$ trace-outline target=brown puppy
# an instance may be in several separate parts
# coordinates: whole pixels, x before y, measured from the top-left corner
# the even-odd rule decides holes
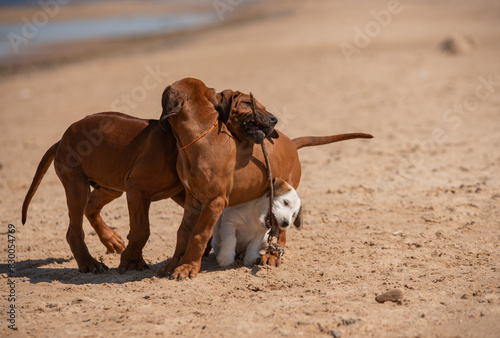
[[[263,156],[259,146],[254,146],[254,142],[259,142],[273,133],[269,127],[277,121],[256,101],[259,121],[251,120],[250,98],[234,102],[231,92],[223,92],[216,95],[214,90],[206,87],[199,79],[186,78],[175,83],[165,89],[162,99],[163,112],[159,122],[166,126],[169,121],[176,138],[179,151],[177,162],[177,172],[186,189],[186,199],[184,205],[184,217],[178,230],[176,248],[172,259],[160,269],[159,275],[169,275],[173,278],[180,279],[196,277],[200,269],[202,255],[212,234],[214,226],[225,207],[235,205],[249,201],[263,195],[268,187]],[[290,183],[294,188],[298,187],[301,171],[296,144],[279,132],[278,137],[268,149],[273,176]],[[231,114],[236,106],[241,113],[241,105],[247,106],[247,111],[242,114]],[[217,123],[220,114],[223,118],[227,118],[227,125]],[[371,138],[371,135],[357,134],[353,137]],[[243,128],[236,123],[255,124]],[[299,141],[299,146],[307,146],[307,140]],[[287,239],[283,233],[279,242],[283,244]],[[265,262],[271,261],[272,257],[264,257]],[[311,142],[321,143],[320,137]]]
[[[149,236],[149,223],[148,212],[151,201],[172,198],[181,205],[184,201],[184,188],[177,176],[175,166],[177,154],[174,137],[170,129],[165,130],[161,128],[157,120],[144,120],[118,113],[101,113],[89,116],[71,125],[59,141],[48,150],[41,161],[23,204],[22,213],[22,223],[26,222],[28,206],[50,164],[54,159],[55,170],[65,189],[69,213],[70,223],[66,237],[81,272],[100,272],[107,270],[106,266],[91,256],[84,241],[82,223],[84,214],[109,252],[122,253],[119,271],[146,269],[147,265],[142,257],[142,250]],[[100,212],[104,205],[121,196],[126,191],[130,220],[129,243],[127,249],[121,237],[108,227],[101,217]],[[95,188],[90,192],[91,184]]]

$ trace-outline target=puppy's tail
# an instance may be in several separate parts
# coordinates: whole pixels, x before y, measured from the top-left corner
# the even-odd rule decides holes
[[[340,141],[359,138],[364,138],[368,139],[373,137],[372,135],[363,133],[349,133],[347,134],[342,134],[326,136],[322,136],[318,137],[310,136],[299,137],[292,140],[298,150],[303,147],[323,145]]]
[[[50,147],[44,155],[39,164],[32,182],[30,187],[24,200],[22,208],[22,224],[24,225],[26,221],[27,217],[27,212],[29,204],[37,190],[40,184],[42,179],[50,166],[55,157],[56,152],[59,145],[60,141],[59,141]]]

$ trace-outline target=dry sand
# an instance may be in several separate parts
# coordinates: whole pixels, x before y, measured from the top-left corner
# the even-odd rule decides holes
[[[133,336],[170,335],[255,336],[500,337],[500,24],[499,1],[401,1],[402,10],[347,62],[338,45],[343,42],[354,45],[355,27],[362,27],[374,20],[370,12],[387,9],[388,1],[311,1],[285,4],[295,9],[289,14],[236,24],[197,35],[184,44],[92,58],[78,62],[6,76],[0,79],[0,218],[2,226],[2,263],[7,261],[7,224],[15,224],[17,269],[15,280],[16,332],[7,328],[9,276],[2,264],[0,336]],[[201,274],[192,281],[178,282],[156,277],[157,270],[173,254],[176,230],[184,211],[168,199],[151,206],[151,236],[143,253],[152,270],[118,274],[119,255],[108,255],[90,226],[85,220],[86,241],[92,254],[112,268],[106,274],[79,274],[65,238],[68,220],[63,188],[51,168],[32,203],[26,226],[20,224],[20,206],[42,155],[74,121],[94,112],[116,109],[141,117],[158,118],[162,88],[185,76],[197,77],[219,90],[230,88],[252,93],[280,118],[279,129],[291,137],[359,131],[375,134],[374,140],[359,140],[300,150],[303,174],[299,192],[306,209],[303,231],[289,230],[284,264],[278,268],[236,266],[220,270],[212,255],[203,261]],[[104,218],[124,239],[128,231],[128,214],[124,196],[104,209]],[[438,47],[446,38],[460,34],[474,37],[474,47],[450,55]],[[399,303],[376,303],[375,296],[395,287],[404,290],[404,299]],[[149,90],[143,90],[143,81],[153,69],[159,71]],[[127,105],[122,95],[134,98]]]

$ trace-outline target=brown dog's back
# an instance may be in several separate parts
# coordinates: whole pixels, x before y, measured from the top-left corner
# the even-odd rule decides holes
[[[104,187],[118,191],[127,191],[131,189],[130,185],[138,186],[141,190],[149,192],[151,200],[155,200],[171,197],[183,189],[177,176],[175,168],[177,153],[175,139],[171,131],[162,129],[157,120],[151,120],[141,119],[115,112],[108,112],[90,115],[72,124],[66,131],[60,140],[47,150],[39,165],[23,204],[22,211],[22,223],[26,223],[28,207],[50,165],[55,162],[56,171],[69,173],[76,177],[83,175],[96,187]]]

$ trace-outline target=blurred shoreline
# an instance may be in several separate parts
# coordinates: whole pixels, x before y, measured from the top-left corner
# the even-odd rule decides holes
[[[112,1],[97,2],[92,1],[79,1],[55,8],[42,8],[38,5],[3,6],[0,15],[0,30],[2,39],[0,45],[3,49],[0,54],[0,75],[14,74],[107,55],[133,53],[139,51],[171,47],[191,41],[196,37],[215,29],[259,19],[282,15],[291,12],[288,8],[266,5],[259,1],[247,1],[233,10],[227,10],[221,15],[211,3],[200,1],[169,1],[165,2],[149,1],[145,2],[129,1],[124,2]],[[131,30],[129,26],[134,20],[141,29]],[[32,33],[33,38],[22,33],[19,25],[23,25],[24,32]],[[85,28],[85,22],[94,27]],[[12,27],[17,27],[16,33]],[[102,27],[95,27],[99,23]]]

